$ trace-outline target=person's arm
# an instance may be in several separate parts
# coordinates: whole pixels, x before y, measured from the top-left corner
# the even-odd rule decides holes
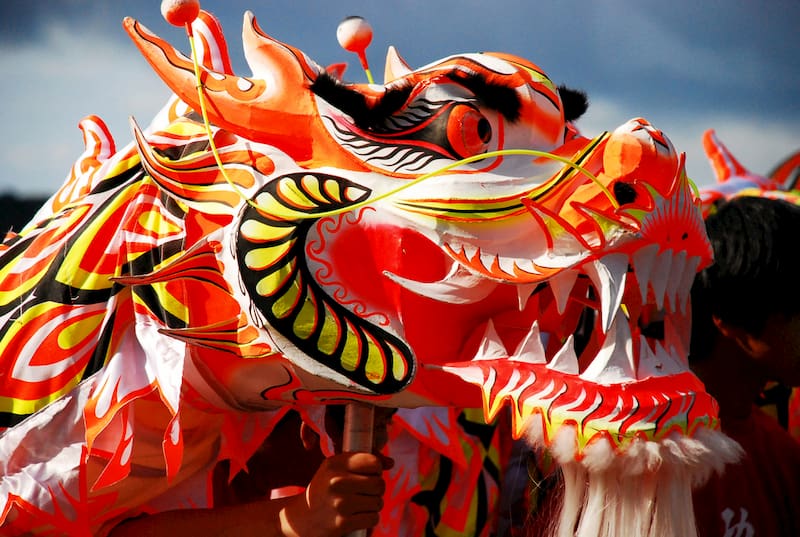
[[[340,537],[357,530],[376,526],[383,503],[382,496],[386,486],[381,473],[391,467],[391,460],[381,456],[365,453],[344,453],[325,459],[303,493],[285,498],[259,500],[244,504],[208,509],[193,509],[168,511],[124,521],[109,533],[109,537],[138,537],[144,535],[151,537],[211,536],[310,537]]]
[[[260,500],[240,505],[203,509],[182,509],[162,512],[126,520],[111,530],[107,537],[134,537],[141,536],[156,537],[213,536],[217,537],[234,536],[245,537],[259,535],[269,537],[286,535],[280,528],[279,511],[297,497],[290,497],[274,500]]]

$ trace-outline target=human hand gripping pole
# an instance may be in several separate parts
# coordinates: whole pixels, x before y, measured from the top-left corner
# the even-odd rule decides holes
[[[374,406],[355,402],[347,404],[345,408],[345,415],[343,439],[343,452],[367,452],[371,453],[373,449],[373,444]],[[359,529],[349,534],[348,537],[366,537],[368,530],[364,529]]]

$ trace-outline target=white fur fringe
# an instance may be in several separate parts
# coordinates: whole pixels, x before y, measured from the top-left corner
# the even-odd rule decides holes
[[[554,537],[697,537],[692,502],[692,488],[702,485],[714,472],[721,473],[725,465],[739,460],[743,453],[740,445],[719,431],[699,427],[692,438],[676,433],[658,442],[636,439],[622,452],[617,452],[608,439],[595,439],[583,450],[581,460],[577,460],[576,427],[564,425],[558,431],[549,450],[562,469],[564,480],[564,494],[559,517],[553,524],[550,534]],[[540,420],[532,419],[526,437],[533,446],[544,446],[544,437]]]

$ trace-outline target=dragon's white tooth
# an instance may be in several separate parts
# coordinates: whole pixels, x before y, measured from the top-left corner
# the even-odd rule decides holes
[[[490,254],[480,253],[480,262],[487,272],[496,272],[495,266],[500,266],[500,262],[498,254]],[[501,269],[504,267],[500,267]]]
[[[687,367],[676,360],[675,355],[667,351],[663,346],[660,341],[655,341],[655,351],[651,349],[644,338],[640,338],[640,356],[637,371],[637,379],[643,380],[649,377],[660,377],[678,374],[686,371]]]
[[[663,308],[666,289],[668,284],[673,255],[672,250],[665,250],[659,254],[652,272],[651,280],[651,284],[654,293],[657,309]]]
[[[525,284],[518,284],[516,287],[518,298],[519,311],[523,311],[525,309],[527,302],[538,284],[536,283],[529,283]]]
[[[578,374],[579,370],[578,359],[574,349],[574,338],[571,334],[567,339],[564,344],[546,366],[549,369],[573,375]]]
[[[647,297],[648,286],[653,267],[655,263],[659,248],[659,244],[651,244],[636,251],[632,256],[634,271],[636,275],[642,299],[642,303],[646,303]]]
[[[669,352],[678,357],[688,366],[688,355],[690,350],[691,328],[691,317],[675,314],[664,317],[664,345]]]
[[[666,289],[666,295],[669,300],[672,310],[677,312],[678,308],[678,290],[682,279],[684,268],[686,264],[687,254],[686,250],[681,250],[672,257],[670,272]]]
[[[683,373],[688,370],[688,364],[682,363],[681,359],[674,354],[667,351],[658,340],[655,345],[655,357],[656,361],[662,364],[662,375],[673,375]]]
[[[617,384],[631,381],[636,379],[636,371],[633,354],[631,333],[627,321],[621,313],[614,317],[611,329],[596,357],[592,361],[586,369],[580,376],[583,379],[598,383],[611,384]]]
[[[688,312],[688,304],[690,297],[691,288],[693,284],[701,258],[698,256],[694,256],[687,259],[685,265],[683,273],[680,278],[680,283],[678,287],[678,295],[677,299],[680,313],[685,314]]]
[[[515,260],[511,258],[507,257],[500,256],[496,256],[495,259],[497,259],[497,264],[501,270],[507,274],[513,275],[515,270]]]
[[[515,261],[515,265],[518,270],[530,274],[540,274],[542,271],[538,270],[533,260],[529,259],[518,259]]]
[[[551,278],[548,282],[555,298],[557,310],[559,314],[563,314],[565,310],[568,299],[578,275],[577,271],[567,269],[560,272]]]
[[[508,353],[497,332],[491,319],[486,324],[484,335],[474,359],[475,360],[484,360],[503,359],[508,358]]]
[[[663,376],[663,364],[657,360],[655,355],[648,344],[645,337],[640,337],[639,340],[640,347],[639,352],[639,360],[636,372],[638,381],[651,377]]]
[[[629,262],[628,255],[621,253],[606,255],[601,259],[584,265],[584,270],[592,281],[600,299],[601,307],[601,329],[603,333],[607,333],[621,302],[625,287],[625,283]]]
[[[387,84],[392,81],[406,76],[411,73],[411,69],[406,62],[402,58],[394,46],[388,46],[387,53],[384,65],[384,84]]]
[[[474,245],[465,243],[460,245],[461,249],[465,258],[470,261],[473,259],[478,252],[478,248]]]
[[[447,275],[441,280],[433,282],[421,282],[404,278],[389,271],[384,271],[383,275],[408,290],[420,295],[442,302],[454,304],[469,304],[477,302],[487,297],[499,284],[482,276],[471,273],[458,263],[454,263]]]
[[[535,321],[526,335],[517,347],[510,359],[515,361],[536,364],[546,363],[546,357],[538,322]]]

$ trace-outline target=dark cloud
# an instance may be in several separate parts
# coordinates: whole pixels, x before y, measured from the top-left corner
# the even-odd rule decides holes
[[[5,46],[14,45],[20,46],[39,39],[43,30],[54,21],[60,21],[66,23],[73,23],[80,20],[101,20],[110,10],[109,5],[113,6],[115,2],[109,2],[81,0],[42,1],[20,0],[3,0],[0,4],[0,44]]]
[[[180,37],[180,31],[169,26],[160,15],[160,3],[156,0],[129,1],[107,0],[1,0],[0,5],[0,47],[15,49],[34,43],[44,38],[47,30],[55,26],[71,29],[77,33],[90,32],[101,35],[112,41],[123,41],[128,39],[121,27],[123,17],[130,16],[142,20],[147,25],[160,33],[173,32]]]
[[[685,145],[699,146],[702,129],[737,124],[735,135],[746,142],[745,125],[756,126],[751,137],[762,144],[744,144],[745,150],[762,151],[767,134],[757,128],[779,130],[788,152],[800,128],[800,56],[797,52],[800,3],[796,0],[771,0],[767,2],[736,2],[680,0],[665,2],[620,0],[537,2],[526,0],[500,0],[490,4],[483,0],[404,0],[395,2],[363,0],[268,2],[249,0],[202,0],[202,6],[217,16],[225,31],[234,68],[239,74],[250,74],[243,56],[240,37],[244,11],[252,10],[264,31],[296,47],[321,64],[348,61],[347,79],[363,83],[365,76],[353,54],[341,50],[336,39],[336,25],[348,15],[365,16],[375,33],[368,55],[375,80],[381,81],[386,47],[394,44],[412,67],[419,67],[444,56],[459,52],[504,51],[525,57],[542,67],[555,82],[587,91],[591,103],[586,122],[610,130],[630,117],[643,116],[668,133],[679,132]],[[8,59],[17,53],[30,64],[23,73],[16,64],[4,64],[20,79],[53,69],[52,61],[37,63],[45,46],[56,47],[66,41],[53,28],[92,38],[90,42],[114,51],[120,72],[136,71],[141,80],[162,87],[156,76],[152,75],[120,26],[124,16],[134,17],[185,52],[189,45],[183,29],[171,27],[161,18],[158,0],[0,0],[0,54]],[[87,75],[84,101],[55,106],[47,117],[50,125],[65,124],[72,130],[78,113],[95,112],[103,72],[90,79]],[[29,103],[30,92],[7,87],[0,96],[14,108],[32,107],[43,112],[48,102]],[[109,64],[108,58],[92,58],[86,47],[68,54],[61,50],[60,61],[74,57],[76,71]],[[17,125],[5,144],[42,133],[41,125]],[[117,114],[124,117],[133,106],[131,95],[120,94]],[[137,113],[145,118],[156,111],[145,106]],[[65,170],[71,162],[66,160],[58,169]],[[125,124],[117,130],[128,136]]]
[[[21,0],[8,0],[0,3],[0,44],[6,44],[25,41],[31,41],[38,39],[42,19],[41,12],[47,12],[44,3]]]

